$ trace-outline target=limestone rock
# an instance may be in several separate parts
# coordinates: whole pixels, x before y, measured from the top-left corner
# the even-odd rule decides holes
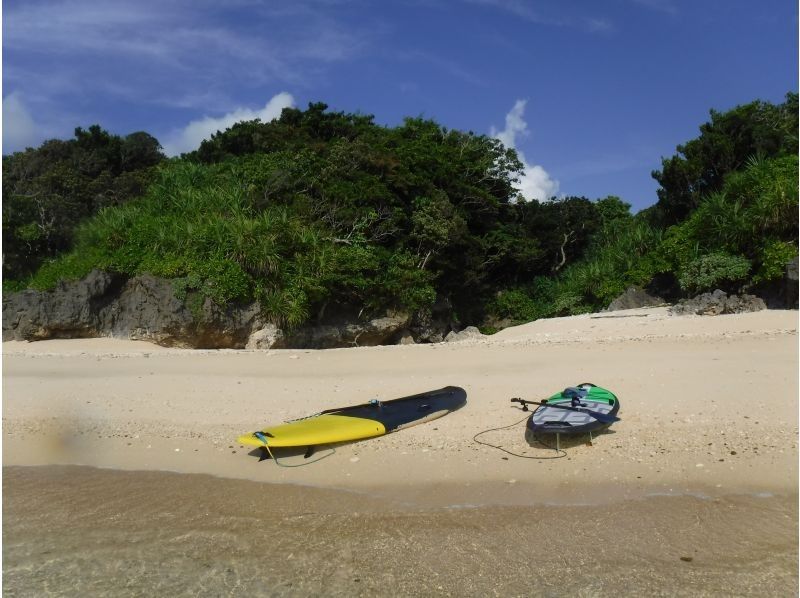
[[[283,338],[283,331],[273,324],[267,324],[266,326],[251,333],[245,346],[246,349],[269,349],[275,347]]]
[[[453,329],[454,325],[451,319],[452,313],[452,306],[448,300],[441,300],[431,309],[424,309],[415,313],[408,328],[417,343],[438,343],[443,341],[445,335]]]
[[[408,345],[415,344],[415,340],[413,336],[408,330],[402,332],[396,342],[396,344],[401,345]]]
[[[445,337],[444,341],[449,343],[454,342],[459,342],[469,340],[474,340],[482,338],[484,336],[477,327],[469,326],[459,332],[452,331]]]
[[[409,314],[392,313],[385,316],[371,319],[365,322],[353,322],[336,325],[331,324],[303,326],[287,334],[284,339],[276,345],[282,348],[307,348],[320,349],[357,346],[373,346],[386,344],[409,324],[410,318]]]
[[[101,315],[107,331],[113,336],[138,340],[147,340],[163,346],[195,346],[187,337],[192,329],[193,317],[182,301],[176,298],[172,285],[168,280],[154,277],[150,275],[143,275],[132,278],[126,283],[117,297],[109,303],[109,308]]]
[[[664,299],[652,295],[638,287],[632,286],[611,302],[605,311],[613,311],[631,309],[664,304]]]
[[[77,338],[110,336],[153,342],[160,345],[199,348],[240,348],[244,346],[253,329],[263,327],[256,304],[231,306],[220,308],[209,301],[204,302],[197,313],[193,313],[176,295],[171,281],[147,275],[138,276],[130,279],[98,271],[93,271],[81,280],[61,282],[51,291],[28,290],[3,296],[3,340],[40,340],[54,338]]]
[[[148,275],[128,278],[94,270],[82,280],[59,283],[55,289],[43,292],[32,290],[6,294],[3,298],[3,340],[31,340],[109,336],[148,341],[164,346],[195,348],[327,348],[391,344],[402,332],[410,330],[411,314],[390,312],[361,322],[357,312],[338,311],[335,323],[311,324],[285,333],[264,319],[257,303],[218,306],[207,298],[200,303],[197,295],[184,299],[176,296],[173,281]]]
[[[788,309],[798,309],[799,302],[798,299],[799,284],[798,279],[798,258],[796,257],[786,265],[786,271],[785,279],[786,297],[785,305]]]
[[[670,314],[677,315],[693,314],[698,315],[717,315],[750,312],[766,309],[766,305],[763,300],[752,295],[729,295],[718,289],[710,293],[705,293],[690,299],[683,300],[670,308]]]
[[[26,290],[22,292],[3,294],[3,340],[37,340],[49,338],[74,338],[102,336],[103,324],[99,314],[108,305],[107,294],[119,285],[119,280],[107,273],[95,270],[81,280],[61,282],[51,291]]]

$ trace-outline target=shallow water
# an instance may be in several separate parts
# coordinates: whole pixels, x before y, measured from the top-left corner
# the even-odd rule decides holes
[[[69,466],[3,467],[3,595],[8,596],[140,596],[171,595],[216,596],[436,596],[601,596],[626,595],[678,596],[797,595],[797,496],[699,498],[691,496],[663,496],[592,506],[485,506],[466,508],[426,508],[348,492],[160,472],[128,472]]]

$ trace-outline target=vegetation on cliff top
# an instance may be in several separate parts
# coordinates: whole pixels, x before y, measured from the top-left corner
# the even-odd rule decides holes
[[[764,287],[779,278],[797,251],[797,96],[791,93],[783,105],[755,102],[712,116],[697,139],[685,143],[654,175],[661,185],[658,204],[634,216],[620,198],[565,197],[544,202],[519,200],[512,184],[522,168],[516,154],[491,137],[447,129],[428,119],[408,119],[398,127],[378,127],[370,116],[330,112],[324,104],[310,104],[307,110],[286,109],[275,122],[242,122],[202,143],[196,152],[175,159],[165,160],[155,139],[143,132],[119,138],[94,127],[76,130],[75,140],[55,141],[3,158],[4,288],[51,288],[59,279],[80,277],[96,268],[132,275],[146,272],[174,280],[177,293],[195,298],[208,297],[218,303],[258,300],[267,316],[289,327],[344,309],[376,314],[392,308],[412,312],[444,307],[466,324],[494,320],[517,321],[600,309],[629,285],[656,286],[661,292],[692,293],[718,287],[731,289]]]

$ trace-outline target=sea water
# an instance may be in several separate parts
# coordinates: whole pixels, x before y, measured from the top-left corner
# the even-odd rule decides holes
[[[583,506],[471,506],[467,508],[423,508],[349,492],[161,472],[128,472],[69,466],[3,468],[3,596],[421,596],[524,596],[711,595],[794,595],[797,588],[797,497],[723,497],[661,496],[607,504]]]

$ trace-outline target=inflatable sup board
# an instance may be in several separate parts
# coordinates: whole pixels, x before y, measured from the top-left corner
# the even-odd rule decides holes
[[[575,435],[593,432],[606,428],[615,420],[620,407],[618,398],[610,391],[589,383],[583,383],[576,387],[571,387],[553,395],[541,404],[528,419],[527,429],[534,434],[556,434]],[[600,413],[600,419],[592,415]]]
[[[330,409],[311,416],[240,436],[236,441],[243,445],[262,448],[300,447],[313,447],[317,445],[357,440],[379,436],[438,418],[466,404],[466,391],[459,387],[449,386],[441,389],[387,401],[373,400],[367,403],[349,407]]]

